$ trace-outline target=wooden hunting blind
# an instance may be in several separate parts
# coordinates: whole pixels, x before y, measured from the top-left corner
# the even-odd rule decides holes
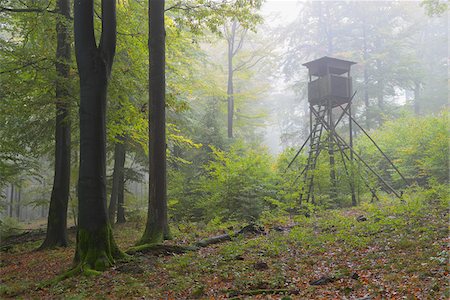
[[[352,79],[350,76],[350,68],[355,62],[333,58],[325,56],[325,57],[302,64],[307,67],[309,72],[308,95],[308,101],[313,104],[321,104],[330,101],[333,106],[334,107],[348,102],[352,93]]]
[[[338,182],[335,167],[335,152],[340,155],[352,194],[352,204],[356,206],[355,184],[353,170],[351,166],[356,159],[366,167],[366,171],[375,175],[385,188],[400,198],[400,194],[369,165],[353,150],[353,124],[357,126],[370,140],[405,182],[409,184],[403,175],[369,135],[352,116],[351,104],[356,92],[352,92],[352,79],[350,75],[351,67],[355,62],[326,56],[303,64],[309,71],[308,94],[308,99],[310,111],[310,134],[289,164],[289,168],[309,141],[309,150],[306,164],[297,178],[304,177],[299,199],[300,205],[303,200],[314,203],[314,178],[317,161],[322,150],[326,150],[329,156],[330,176],[331,185],[330,194],[330,199],[337,198],[337,186]],[[335,129],[344,116],[348,116],[348,139],[345,139],[337,133]],[[367,176],[360,174],[365,184],[371,192],[373,197],[377,198],[375,190],[367,180]],[[332,111],[339,107],[342,111],[337,119]]]

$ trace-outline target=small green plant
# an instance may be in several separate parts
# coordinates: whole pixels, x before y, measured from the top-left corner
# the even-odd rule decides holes
[[[22,225],[17,219],[9,217],[4,217],[0,222],[0,239],[4,239],[13,235],[17,235],[23,231],[23,227]]]

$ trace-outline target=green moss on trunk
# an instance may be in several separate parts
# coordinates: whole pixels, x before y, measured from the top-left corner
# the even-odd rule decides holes
[[[78,229],[77,234],[77,243],[75,257],[74,261],[76,265],[75,269],[79,266],[81,272],[89,275],[90,271],[103,271],[115,264],[115,259],[124,258],[125,254],[120,251],[115,242],[112,234],[112,230],[109,224],[97,230],[88,230],[81,228]]]
[[[159,244],[163,242],[164,240],[164,230],[161,228],[156,227],[158,226],[147,226],[147,227],[142,237],[137,243],[137,245],[152,244]],[[150,228],[150,229],[147,228],[151,227]]]

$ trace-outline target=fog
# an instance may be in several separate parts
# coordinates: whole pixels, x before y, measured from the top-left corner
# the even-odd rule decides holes
[[[307,75],[306,68],[301,64],[325,55],[357,62],[353,69],[354,90],[357,91],[354,107],[357,119],[368,124],[369,130],[375,128],[383,122],[376,119],[389,119],[404,113],[417,113],[415,114],[437,113],[447,105],[447,85],[448,14],[430,16],[424,6],[417,1],[266,1],[261,10],[265,23],[259,27],[256,37],[278,41],[273,48],[272,67],[268,73],[270,88],[264,97],[265,105],[269,111],[265,133],[264,142],[274,153],[279,153],[289,146],[299,146],[308,134],[305,123],[309,122],[306,90]]]

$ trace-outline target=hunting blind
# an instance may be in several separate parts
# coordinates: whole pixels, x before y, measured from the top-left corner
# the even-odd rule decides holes
[[[308,100],[311,104],[316,105],[324,104],[330,100],[333,107],[346,103],[350,100],[352,91],[352,80],[350,76],[350,66],[356,63],[352,62],[328,57],[322,57],[322,58],[303,64],[309,71],[308,96]]]
[[[408,183],[398,169],[368,134],[352,116],[351,107],[352,101],[356,93],[352,91],[352,79],[350,75],[350,69],[355,62],[325,56],[321,58],[303,64],[308,70],[309,77],[308,88],[308,98],[310,113],[309,135],[288,166],[289,168],[309,141],[308,157],[305,166],[297,178],[302,178],[303,183],[300,194],[299,202],[305,201],[314,203],[314,171],[316,167],[318,157],[323,149],[328,152],[329,159],[331,188],[329,192],[331,200],[337,197],[337,183],[335,164],[335,154],[340,156],[350,187],[353,205],[356,205],[355,184],[353,169],[349,167],[357,160],[365,166],[367,171],[375,175],[385,188],[400,198],[402,196],[368,164],[361,157],[353,148],[353,125],[357,126],[371,141],[404,181]],[[336,133],[336,127],[344,116],[348,116],[348,140]],[[365,184],[370,190],[373,197],[377,198],[375,191],[365,176],[361,176]],[[341,109],[339,117],[335,118],[334,109]]]

